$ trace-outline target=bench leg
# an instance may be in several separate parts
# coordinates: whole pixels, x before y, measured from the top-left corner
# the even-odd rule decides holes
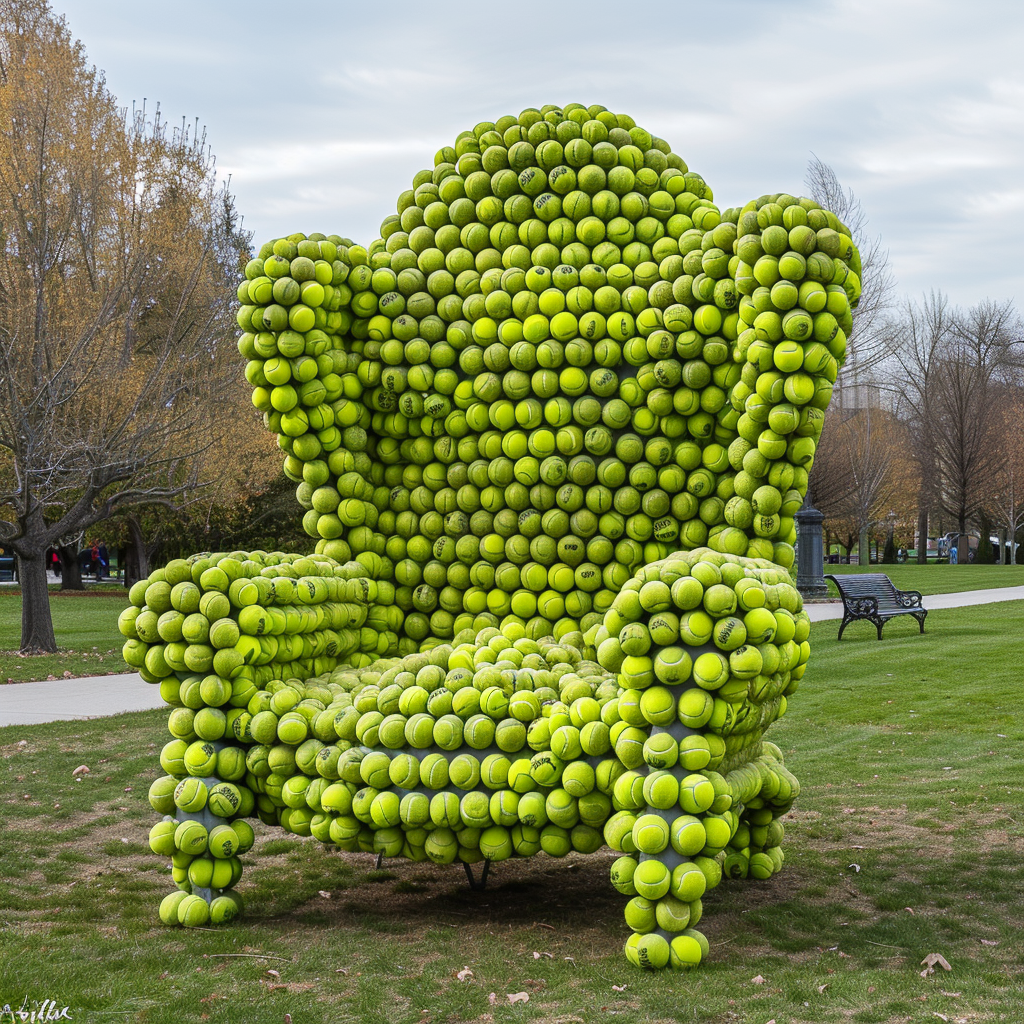
[[[839,629],[837,640],[841,640],[844,631],[846,627],[852,619],[844,616]]]
[[[490,861],[485,859],[479,880],[474,877],[471,867],[468,863],[462,862],[468,879],[470,889],[474,891],[483,891],[486,887],[489,870]]]
[[[926,612],[922,614],[915,613],[914,617],[916,618],[919,624],[920,630],[920,634],[924,634],[924,621],[926,617]]]
[[[885,620],[881,619],[875,619],[875,623],[877,631],[877,638],[880,642],[882,639],[882,632]]]

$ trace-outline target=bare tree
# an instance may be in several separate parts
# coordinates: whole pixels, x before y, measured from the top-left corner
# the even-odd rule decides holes
[[[159,116],[119,109],[101,74],[87,64],[83,49],[43,0],[0,0],[0,510],[0,537],[17,555],[24,596],[21,645],[23,651],[54,651],[56,646],[49,610],[44,558],[47,549],[125,508],[141,503],[181,501],[199,482],[195,456],[209,446],[220,386],[234,373],[229,281],[239,265],[226,266],[223,252],[248,240],[224,215],[233,208],[229,192],[217,183],[215,164],[203,134],[184,127],[172,130]]]
[[[813,154],[805,175],[805,185],[809,194],[821,207],[834,213],[849,229],[860,255],[862,293],[853,314],[853,330],[848,340],[847,361],[843,376],[850,385],[870,383],[871,370],[886,360],[890,353],[886,321],[893,304],[895,282],[889,264],[889,255],[880,237],[868,234],[868,219],[860,200],[851,189],[844,189],[834,169]]]

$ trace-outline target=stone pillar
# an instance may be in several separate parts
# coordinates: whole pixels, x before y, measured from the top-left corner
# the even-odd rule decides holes
[[[798,536],[797,545],[797,587],[805,598],[819,598],[828,596],[828,589],[823,573],[823,542],[822,531],[823,513],[812,507],[806,499],[804,504],[795,515]]]

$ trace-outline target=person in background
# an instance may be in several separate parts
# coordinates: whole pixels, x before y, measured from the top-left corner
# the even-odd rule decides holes
[[[98,559],[97,577],[105,577],[109,576],[109,555],[104,541],[101,539],[98,543],[96,550]]]
[[[95,540],[93,540],[90,547],[90,570],[96,577],[99,580],[100,567],[98,546]]]

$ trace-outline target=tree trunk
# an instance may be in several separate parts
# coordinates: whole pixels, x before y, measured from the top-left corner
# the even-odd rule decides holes
[[[858,541],[858,561],[859,565],[870,565],[870,544],[869,527],[863,526],[860,531]]]
[[[22,592],[22,616],[21,651],[25,653],[56,653],[57,647],[52,622],[47,583],[45,553],[41,552],[31,556],[18,555],[19,578]]]
[[[928,552],[928,519],[929,519],[927,506],[921,506],[918,513],[918,533],[917,562],[922,565],[927,564]]]
[[[128,516],[127,520],[130,536],[130,541],[127,552],[124,580],[125,587],[130,588],[136,581],[148,577],[150,571],[148,552],[139,521],[133,516]]]
[[[85,589],[82,581],[80,564],[76,546],[62,546],[57,549],[62,569],[61,574],[61,591],[68,590],[80,591]]]

